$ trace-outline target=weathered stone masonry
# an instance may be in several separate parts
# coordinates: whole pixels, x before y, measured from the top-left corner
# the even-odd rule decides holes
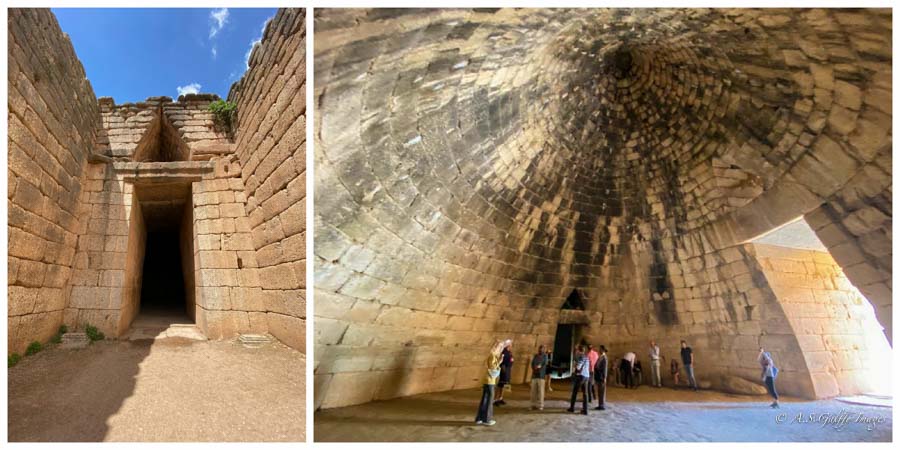
[[[841,357],[860,330],[844,280],[848,279],[868,296],[890,338],[891,106],[891,12],[887,10],[324,10],[316,12],[315,346],[315,406],[332,407],[417,393],[475,386],[485,350],[496,338],[512,337],[521,356],[553,341],[557,324],[574,316],[559,310],[568,294],[577,289],[587,305],[582,336],[615,349],[641,350],[652,337],[672,356],[681,338],[687,339],[698,353],[698,374],[714,384],[727,375],[758,379],[754,357],[759,345],[766,345],[785,366],[781,382],[786,393],[814,398],[862,390],[858,367]],[[842,268],[781,277],[752,239],[804,215]],[[811,289],[806,306],[785,292],[801,287]],[[525,380],[524,364],[513,379]]]
[[[305,114],[306,96],[306,34],[304,9],[281,9],[267,26],[259,47],[255,48],[249,60],[250,67],[242,79],[232,87],[228,98],[238,104],[238,126],[236,134],[236,153],[241,165],[241,175],[247,194],[246,210],[250,224],[253,245],[256,250],[260,281],[268,314],[267,319],[270,332],[296,348],[305,351],[305,334],[296,330],[305,330],[306,220]]]
[[[152,97],[141,103],[116,105],[111,98],[96,99],[69,42],[48,10],[10,10],[10,112],[10,351],[20,351],[32,340],[46,341],[62,322],[72,327],[94,324],[111,337],[122,336],[139,310],[144,249],[149,231],[167,230],[179,234],[188,314],[210,338],[227,338],[241,332],[267,332],[303,351],[302,285],[274,279],[267,270],[273,264],[261,242],[277,243],[287,255],[302,255],[305,247],[285,238],[304,231],[303,221],[284,220],[293,233],[257,240],[258,228],[272,219],[255,215],[257,191],[251,177],[263,167],[285,163],[280,153],[264,152],[260,143],[241,139],[248,125],[264,122],[274,102],[264,103],[272,94],[289,97],[278,105],[280,114],[286,103],[302,102],[295,85],[266,85],[258,80],[295,69],[303,53],[303,11],[280,11],[272,21],[242,81],[231,93],[246,91],[234,141],[215,124],[207,106],[215,95],[186,95],[173,102],[169,97]],[[264,138],[302,163],[305,145],[288,133],[296,129],[297,113],[276,132],[262,131]],[[274,192],[298,178],[294,172],[273,178]],[[283,209],[304,207],[304,195],[293,195]]]

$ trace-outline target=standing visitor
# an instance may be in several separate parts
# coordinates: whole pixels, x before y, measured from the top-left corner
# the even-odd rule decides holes
[[[494,402],[494,406],[499,406],[507,404],[503,399],[505,387],[510,384],[512,364],[513,362],[513,356],[511,352],[511,343],[503,350],[500,368],[500,375],[498,385],[496,401]]]
[[[497,422],[493,420],[493,402],[495,386],[499,376],[502,351],[507,345],[511,344],[511,340],[506,340],[495,343],[485,361],[484,373],[482,377],[483,383],[483,392],[476,418],[476,424],[480,425],[493,426]]]
[[[633,365],[633,369],[632,371],[635,382],[635,388],[643,384],[643,377],[642,379],[643,373],[642,364],[640,360],[636,360]]]
[[[554,367],[551,367],[552,357],[552,351],[548,350],[546,354],[547,360],[546,381],[547,391],[552,392],[553,390],[551,385],[552,375],[551,373]]]
[[[600,345],[600,354],[594,369],[595,384],[597,391],[597,396],[599,405],[594,409],[601,410],[605,410],[606,390],[606,386],[608,371],[608,363],[607,350],[604,345]]]
[[[758,360],[762,368],[762,380],[764,383],[770,396],[772,396],[774,400],[770,407],[775,408],[780,408],[778,401],[779,397],[774,384],[778,373],[778,370],[770,353],[766,351],[760,346]]]
[[[591,373],[588,380],[588,402],[592,404],[594,392],[594,367],[596,363],[599,358],[599,353],[594,349],[592,345],[588,345],[588,350],[587,355],[589,362],[590,371]]]
[[[679,365],[676,359],[672,359],[670,366],[670,372],[672,376],[674,386],[676,387],[680,384],[679,371]]]
[[[634,374],[634,365],[636,357],[634,352],[627,352],[623,357],[623,373],[624,377],[623,382],[627,388],[636,388]]]
[[[698,389],[694,374],[694,357],[692,349],[687,344],[685,340],[681,340],[681,356],[690,387],[696,392]]]
[[[543,410],[544,404],[544,384],[547,371],[548,360],[543,345],[540,345],[538,351],[534,356],[531,362],[532,377],[531,380],[531,392],[530,396],[531,402],[531,409]]]
[[[587,386],[588,384],[587,380],[590,375],[589,361],[584,351],[584,346],[578,344],[575,359],[574,369],[572,375],[573,385],[570,403],[570,407],[566,410],[569,412],[575,412],[574,407],[579,391],[582,393],[582,409],[581,414],[586,415],[588,414]]]
[[[649,359],[650,357],[650,369],[651,385],[658,388],[662,387],[660,367],[660,359],[661,359],[659,346],[651,339],[650,344]]]

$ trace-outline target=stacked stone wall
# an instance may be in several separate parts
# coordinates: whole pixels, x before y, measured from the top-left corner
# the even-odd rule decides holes
[[[305,9],[281,9],[267,25],[261,41],[252,51],[247,72],[232,88],[228,98],[237,104],[237,127],[235,131],[235,151],[241,166],[241,177],[245,186],[246,208],[266,310],[269,331],[284,342],[301,351],[305,351],[305,247],[305,203],[306,199],[305,134],[305,57]]]
[[[767,335],[760,340],[784,365],[804,365],[813,390],[803,396],[811,398],[822,398],[879,391],[885,387],[874,382],[886,374],[875,373],[885,367],[876,360],[887,357],[872,339],[872,334],[877,337],[880,326],[871,305],[852,285],[832,256],[826,252],[753,244],[753,252],[788,321],[792,338],[789,347]],[[784,383],[789,377],[780,377],[779,382]],[[794,341],[799,345],[799,351],[795,351]]]
[[[884,330],[888,340],[892,341],[892,185],[891,176],[892,146],[886,145],[878,152],[878,157],[864,167],[846,186],[836,193],[823,205],[805,216],[805,218],[850,280],[875,307],[876,315]]]
[[[8,105],[9,109],[8,150],[8,240],[9,244],[8,263],[8,351],[20,352],[32,341],[46,342],[63,322],[63,312],[68,300],[67,285],[71,276],[77,243],[78,213],[82,179],[88,158],[97,142],[101,124],[100,112],[94,93],[69,39],[61,30],[53,14],[47,9],[13,9],[8,10]]]

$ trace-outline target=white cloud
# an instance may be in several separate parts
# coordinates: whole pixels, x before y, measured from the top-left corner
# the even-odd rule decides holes
[[[213,39],[217,34],[224,26],[228,20],[229,12],[227,8],[222,8],[211,11],[209,16],[210,22],[209,38]]]
[[[211,52],[214,59],[217,57],[217,49],[215,45],[213,47],[212,45]]]
[[[267,26],[274,16],[265,20],[260,30],[259,37],[251,42],[247,51],[245,54],[245,66],[249,69],[249,60],[254,47],[261,42],[264,33]]]
[[[201,87],[201,84],[197,83],[192,83],[185,86],[178,86],[177,88],[178,96],[189,94],[198,94]]]

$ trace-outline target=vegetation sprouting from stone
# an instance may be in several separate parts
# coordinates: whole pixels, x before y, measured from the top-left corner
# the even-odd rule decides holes
[[[101,332],[94,326],[86,323],[85,328],[85,333],[91,342],[92,343],[95,341],[106,339],[104,333]]]
[[[230,134],[233,132],[233,122],[236,115],[237,107],[236,103],[225,100],[218,100],[211,102],[208,106],[208,110],[212,112],[214,116],[214,122],[216,126]]]
[[[15,366],[22,358],[21,354],[15,353],[14,353],[8,356],[8,368]]]
[[[62,342],[62,335],[66,333],[67,333],[68,329],[66,325],[60,325],[59,329],[58,327],[58,332],[51,338],[50,342],[56,344],[58,344]]]
[[[39,352],[43,349],[43,347],[41,343],[37,341],[32,341],[28,346],[26,350],[25,355],[28,356],[35,354]]]

